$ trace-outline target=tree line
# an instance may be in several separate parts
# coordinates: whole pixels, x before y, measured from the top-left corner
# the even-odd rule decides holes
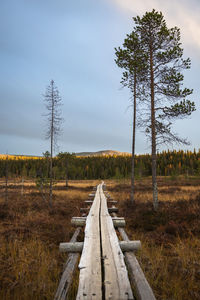
[[[101,179],[112,179],[131,178],[131,156],[116,156],[82,157],[77,157],[73,154],[67,153],[59,153],[52,161],[52,175],[54,180],[66,180],[66,187],[68,184],[68,180]],[[200,176],[200,151],[169,151],[170,150],[157,153],[157,176],[176,176],[180,175],[193,176]],[[7,173],[8,179],[19,178],[23,177],[24,179],[51,178],[50,169],[50,160],[49,156],[44,156],[46,157],[36,159],[16,158],[0,159],[0,177],[5,178]],[[150,154],[145,154],[141,155],[135,155],[135,176],[138,178],[146,176],[152,176],[152,163]]]

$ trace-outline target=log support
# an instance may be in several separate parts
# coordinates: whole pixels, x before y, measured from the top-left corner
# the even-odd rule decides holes
[[[59,248],[60,252],[77,253],[81,253],[83,248],[83,242],[69,242],[65,243],[60,243]],[[141,249],[141,242],[139,241],[119,241],[119,243],[120,247],[123,252],[137,251],[137,250]]]
[[[93,200],[86,200],[85,203],[90,204],[94,203],[93,202]]]
[[[107,199],[107,203],[110,204],[117,204],[118,202],[119,201]],[[90,199],[90,200],[83,201],[86,203],[91,204],[93,203],[93,200]]]
[[[71,223],[73,226],[77,226],[80,227],[78,226],[84,227],[86,223],[86,217],[74,217],[71,219]],[[112,217],[114,227],[125,227],[126,223],[125,224],[125,220],[124,218],[120,218],[114,217],[113,219]]]
[[[110,207],[112,208],[108,208],[108,211],[109,213],[118,212],[118,208],[114,207]],[[87,208],[80,208],[80,212],[88,212],[90,209],[90,207],[85,207]]]

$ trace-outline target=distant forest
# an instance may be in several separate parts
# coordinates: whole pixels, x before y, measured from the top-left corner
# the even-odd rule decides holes
[[[55,180],[65,180],[67,178],[71,180],[82,179],[112,179],[129,178],[131,173],[131,156],[110,156],[88,157],[76,157],[75,155],[67,153],[61,153],[53,159],[53,176]],[[163,151],[162,153],[158,153],[157,158],[157,172],[158,176],[175,176],[179,175],[196,176],[200,176],[200,149],[197,153],[195,150],[193,152],[189,151],[186,152],[182,151]],[[37,178],[49,178],[49,157],[39,158],[27,158],[18,157],[5,159],[5,157],[0,159],[0,177],[2,178],[8,175],[8,178],[19,177],[23,177],[28,179]],[[135,177],[151,176],[151,155],[147,154],[143,155],[135,155]]]

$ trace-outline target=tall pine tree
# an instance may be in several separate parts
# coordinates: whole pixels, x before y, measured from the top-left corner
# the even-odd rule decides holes
[[[136,127],[136,121],[137,101],[143,95],[142,90],[142,84],[145,73],[146,65],[145,54],[142,49],[140,41],[138,36],[133,30],[132,33],[127,36],[123,44],[123,48],[115,48],[116,59],[115,61],[117,65],[125,70],[123,73],[121,82],[123,86],[127,87],[130,89],[133,100],[133,116],[132,139],[132,149],[131,170],[131,191],[130,198],[132,205],[134,202],[134,192],[135,154]]]
[[[135,30],[139,37],[142,48],[148,61],[148,69],[146,73],[146,90],[149,94],[149,96],[144,103],[149,107],[149,112],[142,121],[141,124],[145,126],[147,135],[150,133],[152,153],[152,173],[153,201],[154,209],[158,210],[158,198],[156,174],[156,157],[157,145],[161,143],[170,143],[174,142],[188,144],[187,140],[180,138],[177,134],[172,132],[171,128],[172,122],[179,118],[183,118],[191,114],[195,109],[195,104],[186,99],[192,92],[192,90],[182,87],[184,77],[181,71],[190,68],[191,63],[189,58],[183,60],[183,49],[181,48],[180,37],[180,30],[176,27],[168,29],[162,13],[154,10],[150,12],[146,12],[142,19],[138,16],[133,19],[136,25]]]

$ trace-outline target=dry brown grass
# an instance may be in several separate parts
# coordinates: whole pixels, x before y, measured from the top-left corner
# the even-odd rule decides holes
[[[139,181],[136,181],[135,194],[136,204],[132,207],[129,200],[130,181],[107,181],[108,190],[115,200],[119,200],[120,216],[125,216],[127,223],[126,229],[129,235],[130,239],[140,239],[142,243],[142,249],[137,255],[139,261],[155,293],[157,299],[172,299],[177,300],[196,299],[200,300],[200,185],[200,181],[196,179],[187,180],[183,178],[172,180],[159,178],[158,182],[159,188],[159,193],[160,207],[157,213],[153,212],[152,207],[151,178]]]
[[[60,242],[69,241],[74,231],[71,226],[70,221],[72,216],[80,216],[80,208],[95,184],[95,181],[71,181],[67,190],[62,181],[54,187],[54,193],[53,210],[49,210],[46,202],[44,202],[34,183],[28,182],[24,183],[24,192],[22,196],[20,183],[15,182],[9,184],[8,202],[6,204],[3,195],[3,188],[1,189],[0,206],[0,241],[1,245],[0,254],[0,299],[8,300],[47,299],[53,299],[56,290],[61,276],[63,265],[66,260],[66,254],[59,253],[58,247]],[[73,296],[75,287],[73,287],[71,293]],[[77,286],[77,279],[74,284]]]
[[[130,181],[126,180],[113,180],[106,181],[108,190],[115,200],[118,200],[119,215],[125,217],[127,223],[126,230],[131,239],[140,239],[142,243],[142,250],[136,255],[155,293],[157,299],[179,300],[190,299],[200,299],[200,207],[199,180],[179,178],[174,180],[158,178],[160,207],[158,214],[152,211],[151,178],[136,180],[136,204],[132,207],[129,202]],[[26,300],[53,299],[56,290],[61,276],[63,265],[66,260],[66,254],[59,253],[58,246],[60,242],[69,241],[74,231],[70,224],[71,216],[80,216],[80,208],[98,181],[70,181],[69,189],[64,188],[64,181],[57,184],[54,191],[54,209],[50,212],[47,205],[32,182],[25,182],[23,196],[21,192],[21,181],[10,182],[8,200],[6,204],[3,195],[3,181],[0,185],[0,241],[1,245],[0,254],[0,299],[11,300]],[[77,271],[69,297],[70,300],[75,299],[78,280],[78,271]]]

